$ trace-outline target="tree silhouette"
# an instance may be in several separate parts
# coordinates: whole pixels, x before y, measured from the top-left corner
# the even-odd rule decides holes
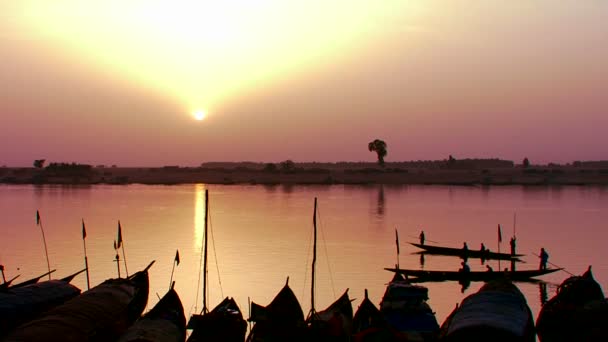
[[[42,169],[44,167],[45,159],[40,159],[38,160],[34,160],[33,165],[36,168]]]
[[[384,166],[384,158],[387,154],[387,145],[384,141],[379,139],[375,139],[375,140],[371,142],[368,144],[368,148],[370,152],[375,152],[377,153],[378,161],[379,165]]]

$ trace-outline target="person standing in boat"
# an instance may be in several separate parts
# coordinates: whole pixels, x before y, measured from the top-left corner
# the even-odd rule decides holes
[[[516,238],[514,235],[510,240],[510,247],[511,255],[513,256],[515,255],[516,245]]]
[[[543,248],[541,248],[540,255],[540,261],[539,270],[546,270],[549,256],[545,249]]]
[[[424,245],[425,241],[425,236],[424,231],[421,231],[420,236],[419,234],[420,244],[423,245]]]

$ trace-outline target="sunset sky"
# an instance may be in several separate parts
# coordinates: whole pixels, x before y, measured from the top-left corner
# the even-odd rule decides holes
[[[367,150],[367,143],[378,137],[388,144],[387,162],[426,159],[499,157],[519,162],[526,156],[534,163],[608,159],[608,1],[601,0],[370,0],[242,1],[94,0],[0,0],[0,165],[27,166],[36,160],[129,166],[196,165],[206,161],[375,161],[376,155]]]

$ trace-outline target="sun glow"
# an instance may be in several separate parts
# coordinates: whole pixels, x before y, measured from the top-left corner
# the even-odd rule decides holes
[[[207,116],[207,114],[205,110],[197,110],[192,113],[194,118],[198,121],[200,121],[204,120]]]
[[[91,61],[103,73],[149,85],[178,98],[185,103],[196,103],[204,99],[207,103],[218,104],[252,86],[259,86],[260,82],[271,82],[293,70],[301,72],[320,63],[331,63],[333,59],[349,55],[348,51],[356,47],[362,36],[370,36],[381,26],[376,24],[395,13],[410,12],[403,9],[405,1],[393,0],[390,5],[383,2],[340,0],[328,2],[324,0],[292,1],[274,0],[253,1],[245,0],[189,0],[179,1],[157,0],[111,0],[97,1],[65,0],[49,2],[33,0],[21,0],[13,5],[15,13],[21,13],[20,21],[53,46],[77,61]]]

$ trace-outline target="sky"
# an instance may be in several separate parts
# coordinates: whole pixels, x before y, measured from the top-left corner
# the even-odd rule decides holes
[[[566,163],[578,160],[608,160],[608,1],[600,0],[368,0],[268,0],[180,1],[158,0],[0,0],[0,166],[30,166],[34,160],[127,166],[197,165],[211,161],[305,162],[376,161],[376,154],[367,150],[367,143],[378,138],[388,143],[386,162],[454,158],[500,158],[520,162],[525,156],[533,163]],[[196,112],[206,117],[197,121]]]

